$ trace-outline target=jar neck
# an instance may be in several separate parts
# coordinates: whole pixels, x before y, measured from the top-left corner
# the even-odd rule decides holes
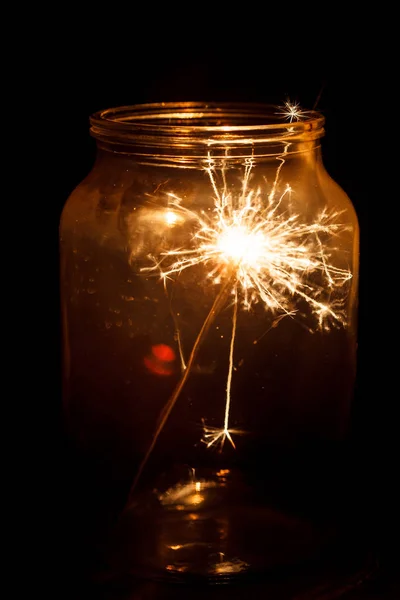
[[[133,163],[152,166],[200,169],[232,167],[236,165],[253,164],[276,164],[277,159],[293,164],[311,166],[321,162],[321,145],[318,140],[313,142],[292,143],[280,146],[252,148],[253,147],[242,148],[240,153],[236,152],[231,155],[228,151],[222,152],[210,150],[206,156],[187,150],[182,153],[170,151],[162,153],[154,153],[153,149],[148,148],[135,151],[131,148],[118,147],[100,142],[97,143],[97,163],[108,161],[118,162],[129,164]]]
[[[141,105],[106,110],[91,116],[91,135],[96,138],[99,151],[134,157],[135,162],[190,168],[224,165],[250,161],[263,162],[283,157],[287,160],[311,160],[312,156],[317,157],[323,130],[324,117],[312,111],[300,111],[294,116],[269,105],[247,104],[222,104],[216,105],[193,103]]]

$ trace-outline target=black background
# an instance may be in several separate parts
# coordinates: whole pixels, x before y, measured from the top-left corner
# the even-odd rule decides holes
[[[361,259],[358,376],[353,418],[358,444],[358,478],[365,487],[365,518],[381,564],[387,569],[396,572],[394,519],[397,512],[393,491],[397,463],[388,428],[394,416],[393,401],[398,392],[388,392],[383,382],[386,376],[382,369],[382,352],[390,352],[378,333],[387,316],[383,307],[376,315],[377,285],[388,286],[378,278],[373,256],[376,220],[371,235],[372,207],[377,201],[372,190],[385,172],[385,152],[375,136],[380,114],[373,108],[385,101],[385,90],[379,82],[377,62],[369,51],[369,37],[354,34],[350,24],[311,25],[299,6],[296,20],[299,36],[288,33],[286,18],[271,23],[261,14],[251,14],[250,24],[228,26],[223,20],[213,26],[212,7],[191,6],[197,16],[195,28],[189,15],[182,23],[158,18],[156,27],[152,16],[138,17],[126,23],[109,23],[107,14],[92,22],[69,24],[59,15],[59,27],[53,28],[40,55],[31,68],[38,77],[41,144],[34,144],[33,153],[37,152],[41,207],[38,222],[37,259],[42,268],[35,270],[33,283],[41,289],[40,308],[42,314],[37,333],[43,353],[37,358],[34,346],[31,356],[32,386],[41,390],[38,414],[43,432],[38,443],[45,481],[41,504],[44,525],[50,534],[43,559],[48,566],[47,580],[57,586],[67,578],[74,579],[75,560],[71,559],[79,546],[79,539],[68,534],[70,523],[64,492],[62,418],[61,405],[58,245],[58,224],[62,208],[71,192],[91,169],[95,155],[95,143],[89,134],[89,116],[98,110],[114,106],[150,102],[183,101],[256,101],[280,105],[286,100],[297,101],[305,109],[316,108],[326,116],[326,133],[322,146],[324,164],[329,173],[350,197],[358,214],[361,231]],[[335,35],[325,36],[331,26]],[[53,597],[62,597],[60,589]]]

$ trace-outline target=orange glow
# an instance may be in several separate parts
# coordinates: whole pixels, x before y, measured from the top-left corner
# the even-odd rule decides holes
[[[230,472],[230,470],[228,469],[220,469],[216,474],[217,477],[224,477],[224,476],[229,474]]]

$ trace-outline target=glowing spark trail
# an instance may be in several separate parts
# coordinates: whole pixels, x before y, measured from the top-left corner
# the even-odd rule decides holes
[[[239,431],[229,429],[229,417],[231,397],[231,387],[233,368],[233,361],[234,347],[236,332],[238,306],[237,295],[237,288],[235,285],[235,293],[234,310],[232,324],[232,331],[229,355],[229,365],[226,392],[226,399],[224,423],[223,429],[204,426],[203,442],[209,447],[220,442],[222,450],[225,439],[227,438],[235,449],[236,447],[231,436],[231,433],[243,433]]]
[[[278,181],[289,144],[277,158],[280,162],[269,193],[259,187],[252,189],[249,184],[253,163],[251,159],[246,162],[240,193],[235,195],[229,191],[224,168],[221,169],[221,186],[218,181],[211,159],[206,169],[214,195],[214,210],[209,213],[203,210],[195,212],[185,207],[179,197],[169,193],[168,214],[174,214],[179,221],[191,228],[192,236],[188,247],[170,249],[151,259],[153,264],[142,269],[143,272],[159,274],[166,288],[170,279],[173,283],[184,270],[198,268],[206,271],[200,275],[211,281],[211,285],[220,286],[219,291],[198,335],[186,365],[181,355],[183,368],[180,380],[160,415],[150,446],[140,466],[133,485],[133,490],[175,403],[179,396],[193,367],[199,348],[216,316],[233,295],[233,314],[226,389],[224,424],[222,428],[204,426],[203,441],[207,447],[219,445],[221,451],[226,439],[236,448],[231,435],[245,432],[229,429],[229,418],[236,332],[239,308],[248,311],[259,302],[278,321],[284,316],[293,316],[295,301],[300,315],[307,308],[314,316],[319,329],[328,331],[332,325],[345,326],[347,317],[345,309],[347,290],[346,284],[352,277],[351,272],[330,263],[331,240],[347,228],[337,220],[340,214],[323,208],[314,222],[306,223],[291,207],[292,188],[287,184],[280,196],[276,193],[280,185]],[[301,116],[298,106],[286,104],[286,108],[291,120]]]

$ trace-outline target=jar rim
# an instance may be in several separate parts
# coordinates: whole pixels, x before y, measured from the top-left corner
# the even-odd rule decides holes
[[[117,143],[160,145],[168,144],[189,146],[208,145],[242,144],[289,140],[316,139],[322,136],[325,119],[321,113],[311,110],[301,110],[298,104],[287,103],[280,107],[275,105],[259,103],[174,102],[119,106],[99,111],[90,116],[91,134],[99,140]]]

